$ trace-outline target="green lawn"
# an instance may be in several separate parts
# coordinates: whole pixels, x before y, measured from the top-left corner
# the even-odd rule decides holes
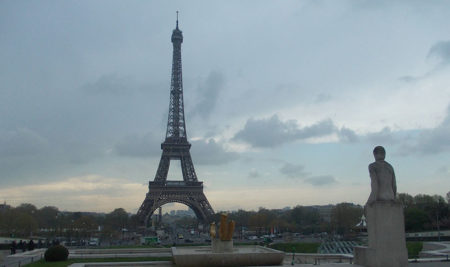
[[[36,262],[25,265],[23,266],[32,267],[65,267],[70,265],[74,263],[91,262],[126,262],[149,261],[172,261],[172,257],[138,257],[136,258],[103,258],[81,259],[70,259],[66,261],[56,262],[45,262],[45,260],[41,260]]]
[[[286,252],[291,252],[295,251],[295,253],[317,253],[320,243],[276,243],[269,246],[269,247],[274,249],[279,250]]]

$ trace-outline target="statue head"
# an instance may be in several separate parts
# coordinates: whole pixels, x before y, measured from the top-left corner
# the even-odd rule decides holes
[[[373,154],[376,161],[380,160],[384,160],[386,155],[386,153],[385,149],[381,146],[376,146],[373,151]]]

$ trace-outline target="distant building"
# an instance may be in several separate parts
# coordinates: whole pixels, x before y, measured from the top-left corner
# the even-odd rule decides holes
[[[188,210],[177,210],[176,213],[177,216],[187,216],[194,217],[196,216],[193,210],[189,208]]]

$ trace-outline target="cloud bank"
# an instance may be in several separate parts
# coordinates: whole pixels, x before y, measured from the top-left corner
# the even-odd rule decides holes
[[[281,174],[288,178],[300,180],[308,184],[315,186],[323,186],[335,184],[338,182],[332,175],[313,176],[308,172],[305,171],[305,167],[303,165],[299,164],[285,163],[279,170]]]
[[[298,140],[305,140],[309,138],[321,137],[329,135],[335,132],[336,128],[331,120],[324,120],[316,123],[310,126],[299,127],[296,120],[292,120],[284,122],[279,119],[277,115],[273,115],[272,117],[265,119],[254,119],[252,118],[248,119],[243,129],[239,131],[234,135],[233,140],[243,141],[255,147],[261,147],[265,148],[270,147],[275,147],[280,145]]]

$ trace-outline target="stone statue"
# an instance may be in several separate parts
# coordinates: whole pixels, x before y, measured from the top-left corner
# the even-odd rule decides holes
[[[358,246],[354,247],[354,260],[355,264],[369,267],[408,267],[408,255],[406,247],[404,226],[403,205],[399,202],[395,200],[396,196],[396,180],[393,167],[385,161],[385,148],[378,146],[372,151],[376,161],[368,166],[371,180],[371,193],[367,202],[364,208],[367,221],[368,245],[367,247]]]
[[[384,201],[395,200],[397,191],[395,174],[393,167],[389,163],[384,160],[386,154],[385,150],[382,146],[378,146],[373,149],[373,154],[375,158],[375,162],[371,163],[369,166],[369,170],[371,181],[371,193],[368,200],[366,204],[371,204],[379,200]]]

